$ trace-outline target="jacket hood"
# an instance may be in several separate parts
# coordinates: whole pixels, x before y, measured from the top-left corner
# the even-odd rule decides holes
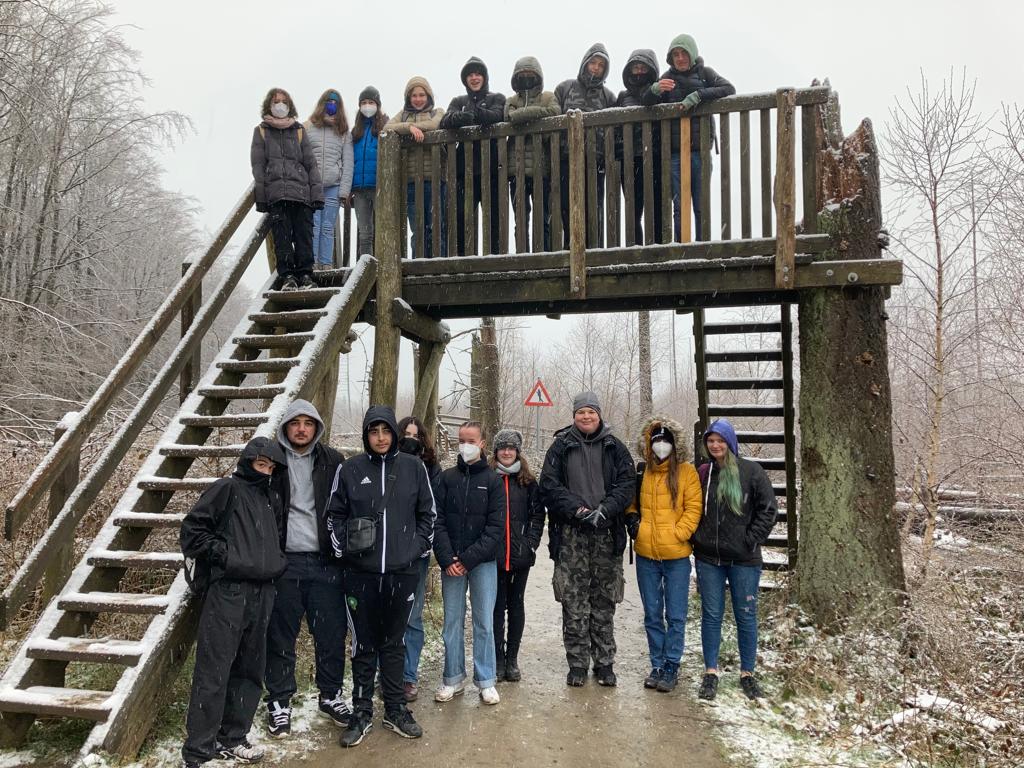
[[[237,462],[235,474],[247,480],[263,480],[268,477],[256,471],[252,466],[252,462],[259,456],[263,456],[272,460],[277,465],[274,472],[286,471],[287,465],[287,459],[285,453],[277,443],[269,438],[258,436],[248,441]]]
[[[735,456],[739,456],[737,435],[733,426],[727,419],[721,418],[711,423],[711,424],[703,434],[702,441],[706,448],[707,437],[713,433],[717,434],[725,440],[730,450]]]
[[[314,405],[305,399],[297,399],[290,404],[286,410],[277,432],[277,439],[279,443],[286,451],[291,450],[296,453],[287,437],[285,429],[288,423],[299,416],[306,416],[314,420],[318,426],[313,440],[310,444],[307,453],[312,450],[319,441],[325,429],[324,424]]]
[[[472,71],[482,71],[484,82],[482,87],[479,93],[486,94],[489,92],[489,74],[485,63],[478,57],[472,56],[467,61],[462,68],[460,75],[460,80],[466,88],[467,94],[472,94],[466,83],[468,74]]]
[[[517,60],[514,67],[511,82],[512,88],[517,92],[525,90],[517,84],[519,77],[526,71],[531,71],[536,72],[540,81],[538,85],[538,89],[543,89],[543,72],[538,59],[532,56],[524,56]]]
[[[635,63],[640,63],[646,65],[649,70],[648,81],[644,84],[649,85],[658,80],[658,72],[659,64],[657,60],[655,52],[651,49],[637,49],[632,52],[623,69],[622,76],[624,86],[628,89],[633,87],[628,79],[631,66]]]
[[[650,435],[655,424],[662,426],[671,433],[675,449],[677,462],[689,461],[690,457],[687,432],[681,424],[675,420],[665,416],[654,415],[644,423],[636,443],[638,454],[650,464]]]
[[[671,53],[674,48],[681,48],[687,52],[690,58],[691,63],[691,67],[697,65],[699,56],[697,45],[694,38],[690,35],[686,34],[680,34],[673,39],[670,45],[666,56],[666,60],[669,66],[673,66]]]
[[[578,80],[587,87],[596,87],[604,84],[608,77],[610,64],[610,57],[606,48],[602,43],[599,42],[592,45],[582,58],[578,74]],[[604,59],[605,66],[603,75],[599,78],[595,78],[590,75],[587,70],[587,62],[596,55]]]
[[[397,421],[393,409],[389,406],[377,405],[371,407],[367,410],[363,420],[362,431],[363,446],[367,454],[371,456],[377,455],[369,445],[368,436],[369,427],[374,423],[382,422],[388,425],[393,435],[392,446],[387,455],[398,452],[398,430]]]
[[[430,110],[434,108],[434,93],[429,83],[426,78],[419,76],[413,76],[407,83],[404,90],[404,110],[408,112],[416,112],[411,105],[410,100],[411,91],[418,86],[422,87],[426,91],[428,98],[427,104],[422,111]]]

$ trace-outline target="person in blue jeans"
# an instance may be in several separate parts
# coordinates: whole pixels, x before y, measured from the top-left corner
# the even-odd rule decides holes
[[[473,679],[485,704],[494,705],[501,701],[495,686],[497,679],[493,618],[497,589],[496,547],[502,535],[504,498],[501,481],[482,455],[486,446],[480,422],[468,421],[459,428],[459,455],[456,466],[445,470],[439,479],[436,490],[438,515],[435,530],[434,553],[442,572],[442,597],[444,608],[443,636],[445,651],[443,679],[435,694],[436,701],[445,703],[464,691],[466,674],[464,629],[467,589],[472,607],[473,639]]]
[[[754,675],[757,650],[757,601],[760,575],[763,564],[761,546],[768,538],[777,518],[777,505],[771,481],[759,464],[739,456],[736,431],[727,419],[718,419],[709,426],[703,436],[703,444],[710,461],[699,468],[698,473],[702,482],[703,510],[700,522],[691,540],[695,556],[698,587],[702,603],[701,634],[705,672],[699,691],[699,698],[710,701],[716,697],[719,679],[718,663],[726,585],[729,589],[737,630],[741,666],[740,686],[750,700],[762,697],[763,693]]]
[[[341,201],[348,200],[351,193],[354,166],[352,138],[349,129],[342,98],[336,89],[328,89],[321,96],[305,127],[320,170],[324,197],[324,208],[314,212],[313,247],[316,271],[334,267],[335,226]]]

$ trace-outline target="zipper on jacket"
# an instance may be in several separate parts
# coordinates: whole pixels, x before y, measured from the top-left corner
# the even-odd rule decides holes
[[[505,570],[510,572],[511,529],[510,510],[510,499],[509,476],[505,474],[504,480],[506,503],[505,538]]]
[[[381,516],[382,531],[381,534],[381,548],[382,552],[381,559],[381,573],[385,574],[386,552],[386,518],[387,510],[386,507],[382,509]],[[382,458],[381,481],[382,490],[381,497],[383,499],[386,493],[385,483],[386,471],[386,456]]]
[[[708,476],[704,496],[704,515],[707,516],[710,502],[710,486],[712,474],[717,464],[713,459],[709,466]],[[718,513],[718,506],[716,502],[715,546],[717,558],[716,565],[721,565],[720,549],[719,544],[719,538],[720,516]]]

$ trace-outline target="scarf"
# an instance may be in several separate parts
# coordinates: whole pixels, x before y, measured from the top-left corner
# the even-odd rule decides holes
[[[296,121],[295,119],[290,117],[282,118],[278,118],[271,115],[265,115],[263,119],[268,125],[277,129],[286,129],[291,127]]]
[[[513,464],[507,467],[499,463],[496,464],[495,469],[496,472],[501,475],[509,475],[509,476],[517,474],[521,468],[521,461],[517,459]]]

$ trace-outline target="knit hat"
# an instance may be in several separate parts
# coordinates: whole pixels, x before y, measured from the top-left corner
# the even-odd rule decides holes
[[[658,427],[652,430],[650,437],[650,442],[652,443],[659,440],[668,442],[674,445],[674,437],[671,431],[663,425],[659,425]]]
[[[574,414],[582,408],[587,407],[591,408],[601,415],[601,407],[597,394],[591,391],[586,391],[578,394],[573,401],[573,412]]]
[[[495,453],[502,448],[513,448],[518,452],[522,449],[523,437],[519,431],[509,428],[505,428],[498,431],[493,440],[493,446]]]
[[[361,102],[365,100],[372,100],[377,104],[378,108],[381,107],[381,98],[379,90],[372,86],[367,86],[360,92],[358,101]]]

